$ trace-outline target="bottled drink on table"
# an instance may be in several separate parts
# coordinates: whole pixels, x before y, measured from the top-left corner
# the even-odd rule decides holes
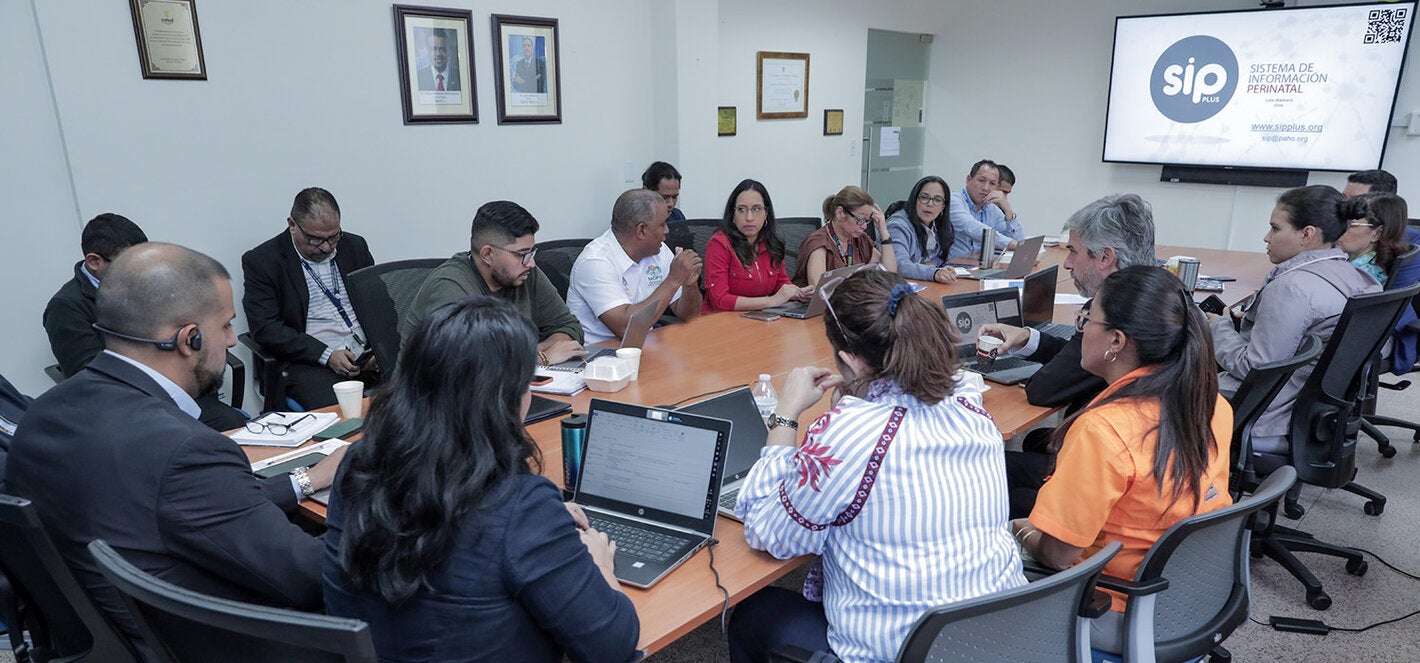
[[[774,414],[778,402],[777,393],[771,382],[771,374],[760,374],[757,382],[752,389],[751,393],[762,417],[767,420]]]

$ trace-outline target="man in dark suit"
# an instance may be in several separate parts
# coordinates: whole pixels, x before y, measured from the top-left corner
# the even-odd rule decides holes
[[[1155,232],[1150,205],[1136,194],[1109,195],[1091,203],[1073,214],[1067,222],[1066,257],[1064,267],[1069,270],[1078,293],[1092,298],[1106,277],[1118,270],[1135,265],[1157,265],[1154,241]],[[1011,353],[1044,364],[1026,385],[1027,400],[1036,406],[1065,407],[1068,414],[1089,403],[1106,386],[1104,380],[1081,368],[1082,334],[1076,333],[1068,341],[1030,329],[1001,324],[983,325],[981,332],[1004,339],[1003,348]],[[1011,489],[1011,518],[1027,517],[1036,492],[1053,468],[1054,449],[1048,443],[1053,429],[1037,429],[1026,436],[1023,453],[1007,452],[1008,485]]]
[[[243,305],[252,335],[269,354],[291,362],[287,383],[287,393],[306,409],[330,406],[336,402],[332,387],[338,381],[371,379],[379,368],[373,363],[356,363],[369,346],[350,302],[346,281],[351,272],[375,264],[364,238],[341,231],[339,206],[330,192],[314,186],[300,192],[293,203],[286,230],[243,255],[244,288]]]
[[[48,391],[31,404],[12,443],[5,479],[6,491],[31,500],[58,550],[96,601],[131,638],[139,635],[116,590],[103,579],[86,545],[101,537],[137,567],[169,582],[214,596],[312,610],[321,608],[321,543],[287,520],[299,497],[329,485],[342,452],[305,471],[259,481],[236,443],[198,423],[195,399],[220,385],[226,349],[234,345],[232,288],[225,268],[209,257],[173,244],[148,243],[130,249],[111,266],[97,298],[97,325],[105,335],[105,349],[79,374]]]
[[[118,214],[103,213],[86,223],[81,236],[81,248],[85,257],[74,266],[75,276],[59,289],[46,306],[42,321],[61,372],[67,378],[79,373],[104,347],[103,337],[91,326],[95,321],[95,300],[99,284],[112,262],[132,246],[149,241],[144,232],[132,221]],[[198,400],[202,422],[220,432],[241,426],[248,419],[243,413],[220,401],[217,392],[213,391]]]
[[[22,418],[32,399],[19,392],[7,379],[0,375],[0,486],[3,486],[7,458],[12,439]]]
[[[429,64],[417,71],[418,87],[419,91],[460,91],[459,73],[457,57],[450,59],[448,54],[451,49],[456,52],[456,38],[446,29],[428,29],[425,36],[426,56]]]
[[[545,58],[535,56],[534,40],[530,37],[523,37],[521,44],[521,58],[513,64],[512,87],[515,92],[530,93],[547,93],[546,68]]]

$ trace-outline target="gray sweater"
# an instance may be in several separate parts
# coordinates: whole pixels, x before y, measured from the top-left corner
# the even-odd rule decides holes
[[[938,250],[935,244],[925,248],[919,244],[911,222],[908,218],[906,209],[900,209],[887,219],[888,229],[895,245],[894,252],[897,259],[897,272],[906,278],[933,282],[936,269],[946,262],[936,256],[924,257],[924,253]],[[929,243],[935,242],[935,237],[929,228],[928,239]],[[938,222],[946,222],[945,218]]]

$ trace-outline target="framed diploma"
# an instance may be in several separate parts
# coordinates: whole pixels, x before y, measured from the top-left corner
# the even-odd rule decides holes
[[[737,129],[737,107],[731,106],[720,106],[718,109],[718,136],[735,136]]]
[[[207,79],[194,0],[129,0],[143,79]]]
[[[399,79],[404,123],[478,123],[478,113],[472,51],[471,10],[464,10],[394,5],[394,12]]]
[[[560,70],[558,20],[554,19],[491,14],[496,97],[499,124],[522,123],[561,123]]]
[[[757,52],[757,119],[808,118],[809,53]]]
[[[843,109],[825,109],[824,114],[824,128],[823,135],[828,136],[843,135],[844,113]]]

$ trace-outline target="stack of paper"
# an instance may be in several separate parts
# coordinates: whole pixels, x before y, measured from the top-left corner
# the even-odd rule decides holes
[[[535,375],[539,378],[551,378],[550,382],[530,386],[533,392],[568,396],[577,394],[586,388],[586,383],[580,372],[572,372],[561,370],[549,370],[544,367],[538,367],[535,371]]]
[[[283,434],[278,435],[268,430],[253,432],[245,428],[238,429],[230,435],[238,444],[252,446],[295,447],[305,443],[314,435],[337,422],[340,414],[332,412],[322,413],[298,412],[273,412],[256,419],[255,422],[263,424],[285,424],[291,427]]]

